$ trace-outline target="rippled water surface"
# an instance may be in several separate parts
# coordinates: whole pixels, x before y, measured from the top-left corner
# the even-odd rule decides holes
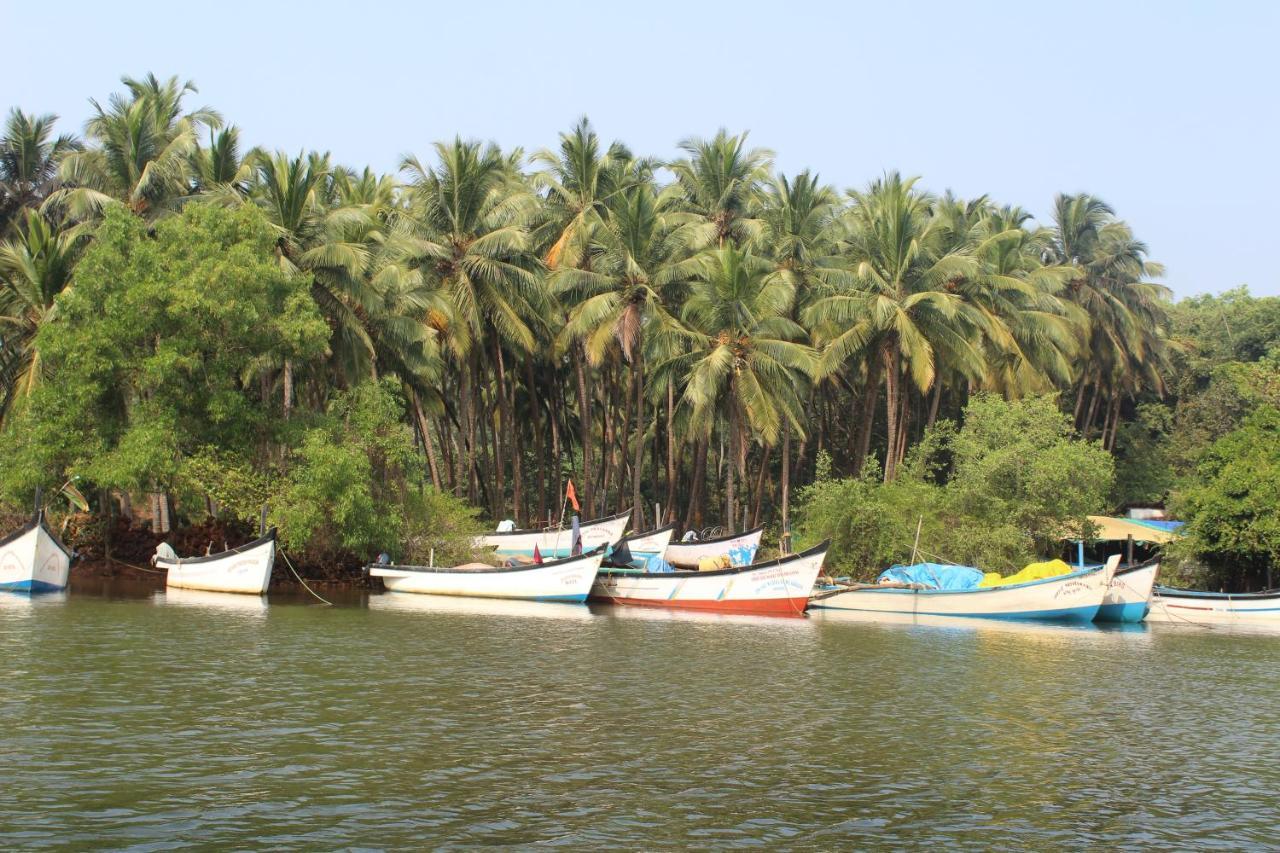
[[[0,837],[4,847],[137,848],[232,846],[316,848],[499,844],[855,847],[877,844],[1046,848],[1067,845],[1274,845],[1280,776],[1280,636],[1164,625],[1113,630],[971,624],[881,624],[833,618],[780,619],[706,616],[566,605],[470,602],[391,594],[352,599],[330,609],[306,601],[100,587],[60,596],[0,599]]]

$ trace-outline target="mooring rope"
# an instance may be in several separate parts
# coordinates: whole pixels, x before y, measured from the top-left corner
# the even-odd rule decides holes
[[[161,570],[152,568],[148,568],[127,562],[114,557],[106,557],[107,560],[144,572],[156,574],[167,574],[167,570]]]
[[[286,564],[295,577],[303,587],[307,591],[318,600],[328,606],[334,606],[332,603],[321,596],[309,587],[293,566],[283,549],[279,548],[276,550],[285,560]]]

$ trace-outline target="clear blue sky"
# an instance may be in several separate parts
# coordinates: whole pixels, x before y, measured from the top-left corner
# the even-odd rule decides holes
[[[278,3],[71,2],[52,5],[0,0],[6,56],[0,79],[0,107],[59,113],[66,128],[79,130],[89,111],[87,99],[117,91],[120,74],[179,74],[200,86],[190,105],[211,104],[242,129],[246,142],[284,149],[325,148],[343,163],[392,171],[406,152],[428,156],[430,142],[459,134],[533,149],[554,145],[557,133],[586,113],[606,139],[619,138],[639,153],[666,157],[685,136],[749,129],[752,143],[773,149],[784,172],[810,167],[841,189],[862,184],[888,168],[922,176],[927,187],[971,196],[985,192],[1045,217],[1055,192],[1090,191],[1108,200],[1169,269],[1168,282],[1179,296],[1249,284],[1255,294],[1280,294],[1280,275],[1270,257],[1280,176],[1280,4],[1261,2],[894,3],[606,2],[316,2],[285,10]]]

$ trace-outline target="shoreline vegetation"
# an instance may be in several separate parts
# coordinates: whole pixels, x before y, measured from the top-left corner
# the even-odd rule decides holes
[[[824,184],[817,172],[778,173],[771,152],[727,131],[680,141],[676,158],[664,162],[602,140],[584,117],[548,149],[531,152],[458,138],[429,145],[414,139],[396,175],[337,164],[327,153],[242,150],[239,130],[211,107],[193,107],[194,84],[146,75],[99,102],[80,134],[65,132],[54,116],[10,110],[0,140],[0,521],[21,525],[38,487],[62,536],[100,567],[108,558],[144,566],[160,538],[189,555],[254,538],[262,506],[304,578],[357,580],[359,567],[384,550],[400,562],[468,562],[471,535],[508,517],[524,528],[559,518],[572,479],[586,519],[632,509],[631,529],[739,530],[764,524],[769,547],[833,539],[828,570],[861,578],[919,554],[1007,572],[1089,534],[1087,515],[1160,505],[1188,523],[1161,571],[1180,583],[1242,592],[1270,585],[1280,551],[1280,300],[1239,289],[1174,302],[1146,245],[1103,199],[1087,193],[1057,195],[1044,218],[987,196],[963,199],[892,171],[847,191]]]

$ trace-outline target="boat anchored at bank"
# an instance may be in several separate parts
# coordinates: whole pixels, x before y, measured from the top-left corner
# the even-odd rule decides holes
[[[1022,583],[984,587],[944,588],[944,577],[931,588],[924,583],[860,584],[841,586],[819,592],[810,605],[815,608],[840,610],[1011,619],[1090,622],[1097,616],[1110,582],[1120,561],[1120,555],[1114,555],[1104,565]],[[937,567],[963,569],[969,567]]]
[[[31,520],[24,526],[0,541],[0,590],[29,593],[58,591],[67,588],[70,566],[74,558],[72,552],[63,545],[46,523],[43,511],[37,511]]]
[[[700,560],[709,557],[744,555],[745,559],[738,560],[737,565],[745,565],[752,562],[761,542],[763,526],[745,532],[709,539],[670,543],[664,552],[664,559],[673,566],[683,569],[698,569]]]
[[[1256,593],[1220,593],[1179,589],[1156,586],[1147,620],[1153,622],[1172,622],[1196,624],[1243,624],[1280,626],[1280,590],[1272,590]]]
[[[522,529],[492,532],[474,538],[473,545],[477,548],[495,548],[497,556],[518,556],[533,557],[536,548],[542,558],[560,558],[572,556],[574,549],[574,538],[572,528],[557,527],[540,530],[532,529]],[[632,513],[628,511],[612,516],[579,523],[580,554],[590,552],[601,546],[609,546],[621,539]]]
[[[1138,623],[1147,618],[1159,569],[1159,560],[1154,560],[1143,563],[1116,569],[1094,621],[1109,622]]]
[[[684,570],[653,572],[643,570],[606,568],[601,569],[591,590],[592,599],[621,604],[749,614],[799,615],[804,613],[815,582],[821,569],[830,543],[825,543],[800,553],[768,561],[710,571]]]
[[[469,564],[448,568],[373,564],[367,567],[371,576],[381,578],[386,589],[393,592],[423,593],[432,595],[570,602],[582,602],[586,600],[605,554],[605,547],[601,546],[590,553],[547,562],[521,564],[513,566],[490,566],[482,564]]]
[[[167,571],[166,586],[207,591],[262,595],[266,592],[271,576],[276,548],[276,529],[272,528],[260,538],[244,545],[216,554],[194,557],[179,558],[168,545],[162,543],[152,561],[156,567]]]

